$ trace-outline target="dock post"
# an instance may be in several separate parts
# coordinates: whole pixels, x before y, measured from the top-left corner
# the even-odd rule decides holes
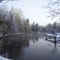
[[[56,43],[56,36],[54,38]]]

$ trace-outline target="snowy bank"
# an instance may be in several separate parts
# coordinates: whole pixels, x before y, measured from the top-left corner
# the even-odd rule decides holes
[[[13,59],[8,59],[4,57],[0,56],[0,60],[11,60]]]

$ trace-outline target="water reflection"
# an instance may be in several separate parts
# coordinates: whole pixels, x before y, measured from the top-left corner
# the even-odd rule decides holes
[[[54,42],[53,41],[54,45],[52,52],[53,54],[57,52],[57,47],[56,46],[57,42]]]
[[[5,40],[4,42],[7,43],[5,41],[8,40],[10,40],[7,42],[11,44],[10,45],[6,47],[6,46],[1,47],[0,50],[0,55],[7,58],[11,59],[18,60],[18,56],[21,60],[22,53],[23,55],[23,50],[25,49],[22,49],[26,47],[27,49],[29,46],[29,41],[32,40],[33,40],[33,43],[35,43],[35,41],[38,41],[38,37],[34,37],[33,35],[33,37],[25,35],[26,36],[20,37],[18,38],[18,36],[15,37],[14,35],[12,39],[12,37],[6,37],[2,39]],[[17,37],[18,39],[18,40],[17,42]],[[12,42],[11,43],[11,41],[12,41]]]
[[[31,36],[25,35],[26,36],[21,37],[23,36],[16,36],[4,38],[5,39],[10,40],[7,42],[11,45],[7,45],[9,46],[7,47],[4,46],[0,48],[0,56],[2,56],[10,59],[17,60],[60,60],[60,56],[59,58],[60,54],[60,44],[57,43],[56,45],[56,42],[51,42],[44,40],[44,37],[38,36],[33,36],[35,35]]]
[[[57,42],[53,41],[55,42],[48,41],[52,43],[53,43],[53,47],[52,52],[53,53],[57,52],[57,48],[56,45],[57,47]],[[48,44],[49,48],[51,45],[52,44]]]

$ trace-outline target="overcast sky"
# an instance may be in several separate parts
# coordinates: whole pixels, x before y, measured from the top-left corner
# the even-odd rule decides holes
[[[10,9],[12,6],[16,8],[20,8],[23,12],[23,14],[25,18],[29,18],[30,23],[34,22],[39,24],[40,25],[47,25],[49,23],[53,23],[55,21],[59,21],[57,19],[53,20],[50,19],[52,18],[47,17],[48,15],[48,13],[45,13],[49,11],[45,8],[40,7],[43,5],[48,5],[46,4],[50,1],[48,0],[17,0],[19,1],[15,1],[11,2],[12,1],[7,2],[7,5]]]

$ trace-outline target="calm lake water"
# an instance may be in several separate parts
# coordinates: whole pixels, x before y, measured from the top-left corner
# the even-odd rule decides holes
[[[48,41],[45,40],[45,37],[38,36],[30,37],[24,36],[26,37],[19,37],[19,40],[18,38],[14,38],[19,42],[14,42],[14,44],[10,45],[14,47],[12,47],[5,48],[3,47],[4,48],[1,47],[0,49],[1,53],[0,51],[0,56],[3,56],[9,59],[18,60],[60,60],[60,42],[56,43],[56,44],[52,42]],[[13,46],[15,46],[16,43],[16,47]]]

